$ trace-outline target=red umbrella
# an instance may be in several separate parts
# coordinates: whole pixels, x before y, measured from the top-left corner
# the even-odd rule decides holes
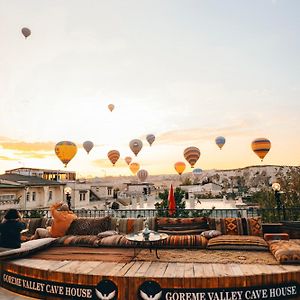
[[[169,191],[168,199],[169,209],[169,215],[171,216],[175,213],[176,209],[176,205],[175,200],[173,188],[172,183]]]

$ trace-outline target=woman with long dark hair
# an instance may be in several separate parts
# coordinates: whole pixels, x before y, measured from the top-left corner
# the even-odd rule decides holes
[[[7,248],[20,248],[21,246],[21,231],[26,228],[26,224],[22,222],[21,221],[21,216],[19,212],[15,209],[9,209],[6,213],[2,222],[0,225],[0,247]]]

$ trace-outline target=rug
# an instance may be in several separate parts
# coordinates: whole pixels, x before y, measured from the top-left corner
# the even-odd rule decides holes
[[[172,262],[181,262],[214,263],[227,264],[231,263],[246,264],[258,264],[277,265],[279,264],[272,254],[270,252],[254,251],[221,250],[210,250],[200,249],[194,250],[178,249],[158,250],[159,259],[157,259],[155,255],[155,251],[150,252],[149,250],[143,248],[137,255],[134,260],[139,261],[149,261]]]

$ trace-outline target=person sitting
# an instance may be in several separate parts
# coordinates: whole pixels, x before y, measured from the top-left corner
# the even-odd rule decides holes
[[[0,247],[7,248],[11,248],[15,249],[21,247],[21,231],[25,229],[26,228],[26,224],[20,220],[22,219],[20,213],[15,209],[9,209],[6,213],[2,222],[0,225]]]
[[[50,209],[52,216],[52,223],[51,227],[43,228],[37,228],[34,235],[31,238],[31,240],[36,239],[50,237],[61,237],[65,235],[71,224],[77,217],[73,212],[69,210],[69,208],[68,204],[61,202],[52,205]]]

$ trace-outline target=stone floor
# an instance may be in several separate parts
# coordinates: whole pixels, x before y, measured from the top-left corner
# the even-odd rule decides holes
[[[36,298],[22,296],[18,294],[12,292],[3,288],[0,288],[0,300],[19,300],[24,299],[22,300],[28,299],[26,300],[31,299],[38,299]]]

